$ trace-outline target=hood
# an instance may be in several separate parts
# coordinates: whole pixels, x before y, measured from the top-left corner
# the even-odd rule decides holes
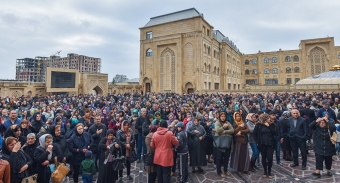
[[[134,108],[133,113],[137,113],[138,115],[138,111],[139,110],[135,109]]]
[[[83,170],[91,170],[92,164],[92,160],[90,159],[85,159],[85,160],[81,162],[83,163],[81,163],[83,167]]]
[[[157,131],[155,132],[160,135],[165,135],[167,131],[168,132],[169,131],[168,128],[158,127]]]

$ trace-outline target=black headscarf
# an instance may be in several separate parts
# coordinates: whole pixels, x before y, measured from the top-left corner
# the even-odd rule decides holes
[[[55,131],[56,127],[55,129],[55,126],[51,126],[50,129],[50,134],[52,135],[54,143],[55,142],[57,142],[62,140],[63,138],[64,137],[60,134],[59,136],[56,136]]]

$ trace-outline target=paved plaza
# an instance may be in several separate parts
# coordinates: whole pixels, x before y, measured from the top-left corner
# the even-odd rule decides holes
[[[333,182],[340,182],[340,157],[335,157],[335,160],[332,165],[332,170],[333,176],[331,177],[325,175],[321,177],[321,179],[314,179],[312,174],[315,170],[315,159],[313,151],[310,151],[308,157],[307,166],[307,170],[301,170],[301,156],[299,159],[300,166],[298,167],[291,168],[292,161],[288,161],[282,160],[283,166],[280,166],[275,163],[275,154],[274,157],[274,162],[272,174],[275,176],[274,179],[268,179],[262,178],[262,168],[256,173],[250,173],[250,175],[243,174],[239,174],[236,170],[230,169],[231,176],[227,176],[223,179],[217,175],[212,163],[208,163],[209,166],[203,167],[204,171],[203,173],[191,173],[191,167],[189,167],[189,183],[220,183],[224,182],[237,183],[235,182],[244,183],[263,183],[267,182],[284,183],[307,183],[322,182],[326,183]],[[139,166],[136,162],[132,164],[131,176],[135,179],[132,181],[128,181],[125,176],[122,182],[127,183],[139,183]],[[147,183],[147,177],[144,171],[143,176],[142,183]],[[177,176],[172,177],[172,182],[178,182]],[[325,169],[323,173],[325,174]],[[126,175],[126,172],[123,173]]]

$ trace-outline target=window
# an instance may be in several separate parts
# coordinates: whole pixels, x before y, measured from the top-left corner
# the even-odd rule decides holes
[[[257,74],[257,70],[255,69],[253,69],[252,74]]]
[[[205,62],[204,65],[204,72],[207,72],[207,66]]]
[[[273,74],[277,74],[278,73],[278,69],[277,68],[273,68],[272,72]]]
[[[265,74],[269,74],[270,72],[270,71],[267,67],[264,71]]]
[[[214,67],[214,75],[216,75],[216,67]]]
[[[247,68],[247,70],[245,70],[245,74],[248,75],[250,74],[250,72]]]
[[[207,53],[206,43],[205,45],[204,43],[204,53]]]
[[[205,26],[203,26],[203,34],[205,34],[205,30],[206,30]]]
[[[265,84],[268,85],[277,85],[278,83],[278,79],[265,79]]]
[[[275,57],[272,58],[272,63],[277,63],[277,58]]]
[[[208,73],[210,73],[210,63],[208,66]]]
[[[245,65],[249,65],[249,60],[245,60]]]
[[[149,48],[146,52],[146,56],[148,57],[151,57],[152,55],[152,49]]]
[[[291,73],[291,68],[289,67],[286,68],[286,73]]]
[[[286,80],[286,84],[292,84],[291,79],[292,78],[287,78]]]
[[[250,85],[254,85],[258,84],[257,80],[255,79],[253,80],[246,80],[246,84]]]
[[[290,62],[290,56],[286,56],[285,59],[286,62]]]
[[[299,58],[296,54],[293,59],[294,59],[294,62],[298,62],[299,60]]]
[[[210,36],[210,31],[211,30],[207,29],[207,36]]]
[[[269,59],[268,58],[264,58],[264,62],[265,64],[269,63]]]
[[[340,51],[338,54],[338,59],[340,59]]]
[[[214,50],[214,58],[216,58],[216,50]]]
[[[295,67],[294,69],[294,73],[299,73],[299,67]]]
[[[219,68],[217,68],[217,75],[219,75]]]
[[[300,78],[295,78],[295,83],[299,82],[300,80]]]
[[[256,64],[257,63],[256,59],[253,59],[252,62],[252,64]]]
[[[152,32],[147,32],[146,35],[146,39],[152,39]]]
[[[210,55],[210,47],[208,47],[208,55]]]

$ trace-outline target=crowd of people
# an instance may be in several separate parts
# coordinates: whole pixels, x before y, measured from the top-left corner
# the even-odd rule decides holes
[[[264,178],[273,179],[272,168],[275,154],[276,165],[283,166],[281,160],[292,161],[289,166],[298,168],[300,164],[298,156],[302,156],[301,169],[306,171],[307,155],[313,149],[316,158],[314,177],[320,179],[324,164],[327,171],[326,176],[332,176],[332,157],[340,152],[340,112],[339,93],[297,93],[219,94],[202,94],[150,93],[142,95],[138,93],[129,93],[105,96],[85,95],[56,95],[40,97],[36,96],[6,97],[1,99],[0,136],[1,134],[0,182],[9,183],[20,183],[24,178],[37,174],[37,183],[49,183],[55,167],[55,161],[70,164],[70,171],[67,177],[72,177],[74,182],[78,182],[81,175],[83,183],[92,182],[96,177],[98,182],[105,183],[120,182],[124,179],[133,180],[131,173],[131,162],[144,163],[143,170],[148,174],[148,183],[169,183],[172,176],[178,176],[178,180],[182,183],[188,182],[189,165],[192,173],[202,173],[209,162],[216,168],[216,173],[222,178],[231,175],[229,168],[244,174],[261,171]],[[124,168],[117,170],[115,160],[124,155]]]

